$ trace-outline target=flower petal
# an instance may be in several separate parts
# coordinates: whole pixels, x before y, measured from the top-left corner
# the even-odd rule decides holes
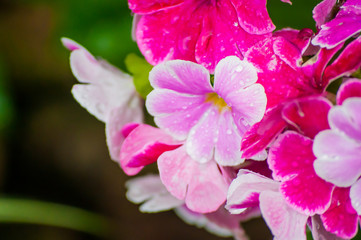
[[[126,182],[127,191],[126,195],[129,201],[136,203],[140,203],[145,202],[141,205],[140,210],[142,212],[156,212],[169,210],[178,207],[184,203],[183,201],[176,198],[171,195],[166,189],[162,183],[158,175],[148,175],[140,177],[134,178]]]
[[[214,161],[210,161],[206,163],[202,164],[195,161],[186,153],[184,146],[175,150],[163,153],[158,160],[158,164],[161,180],[171,194],[180,199],[184,199],[188,208],[196,212],[203,213],[212,212],[218,209],[221,204],[225,201],[226,197],[227,185]]]
[[[336,235],[345,239],[349,239],[353,238],[356,234],[358,229],[358,216],[356,212],[351,205],[351,202],[349,196],[349,188],[335,188],[333,195],[331,206],[329,208],[325,213],[321,215],[321,219],[326,230]]]
[[[305,240],[306,238],[306,229],[305,229],[308,216],[303,214],[299,213],[288,206],[282,197],[278,192],[266,191],[260,194],[260,206],[263,217],[269,227],[274,235],[274,239],[282,239]]]
[[[164,62],[154,67],[149,74],[149,78],[151,85],[155,88],[161,88],[173,90],[180,93],[185,93],[195,95],[201,95],[214,91],[210,83],[210,76],[208,71],[202,66],[198,64],[189,61],[177,60],[173,60],[171,61]]]
[[[273,180],[256,173],[246,170],[240,170],[236,179],[233,180],[228,190],[226,208],[233,214],[238,214],[246,210],[246,208],[258,206],[259,202],[259,194],[264,191],[278,191],[279,187],[279,183]]]
[[[313,17],[316,23],[316,25],[318,28],[322,25],[330,20],[330,16],[331,12],[336,4],[336,1],[338,0],[324,0],[318,4],[313,10]]]
[[[274,140],[277,135],[283,131],[287,124],[282,118],[281,113],[283,106],[284,105],[280,105],[270,109],[266,112],[262,120],[251,127],[243,136],[241,144],[241,150],[243,153],[242,157],[246,158],[250,158],[256,154],[263,150]]]
[[[345,101],[342,106],[336,106],[330,110],[329,117],[329,123],[332,129],[339,132],[344,133],[348,137],[359,142],[361,141],[361,98],[353,97],[355,98],[350,98]]]
[[[217,143],[216,141],[215,146],[215,161],[222,166],[234,166],[238,165],[245,160],[241,157],[240,147],[241,141],[241,137],[233,121],[230,111],[226,111],[222,113],[219,119],[219,123]]]
[[[186,145],[187,153],[196,161],[200,163],[204,163],[212,159],[214,155],[214,150],[215,144],[218,140],[219,124],[220,119],[219,112],[217,107],[210,107],[208,111],[203,114],[203,116],[196,125],[192,128],[186,141]]]
[[[355,78],[351,78],[341,85],[337,92],[336,99],[337,106],[338,105],[342,105],[342,104],[347,98],[354,97],[361,97],[361,82],[359,79]]]
[[[152,163],[156,161],[161,154],[166,151],[172,150],[180,146],[179,142],[173,140],[171,136],[168,135],[161,130],[148,125],[142,124],[136,128],[128,135],[123,144],[121,148],[120,160],[120,164],[124,172],[128,175],[134,175],[138,173],[144,166]]]
[[[314,163],[314,168],[316,172],[320,177],[341,187],[347,187],[354,183],[361,175],[361,163],[359,160],[359,145],[342,134],[330,130],[326,130],[316,135],[315,140],[314,139],[313,152],[317,158]]]
[[[350,191],[350,195],[351,203],[353,207],[357,212],[358,215],[361,215],[361,180],[359,179],[351,186]]]
[[[328,121],[328,112],[333,104],[326,99],[322,97],[308,97],[294,100],[287,104],[284,108],[282,112],[282,116],[287,122],[298,130],[301,134],[313,139],[315,135],[321,131],[329,128]]]
[[[326,182],[317,176],[313,168],[313,164],[315,157],[312,152],[312,140],[295,132],[289,131],[280,136],[271,147],[269,152],[268,163],[270,168],[273,172],[273,179],[282,181],[281,188],[280,190],[286,201],[294,208],[305,214],[310,215],[323,213],[329,205],[331,200],[331,194],[333,189],[333,185]]]
[[[138,0],[128,0],[129,7],[134,13],[141,14],[147,14],[166,9],[167,8],[176,6],[183,3],[185,1],[183,0],[154,0],[150,1]]]
[[[255,0],[251,1],[243,0],[231,0],[231,1],[235,8],[237,12],[239,22],[242,28],[246,31],[252,34],[263,34],[271,32],[275,29],[275,27],[270,18],[267,11],[266,6],[266,0]],[[250,14],[251,9],[257,9],[256,14]]]
[[[326,69],[324,73],[324,79],[328,82],[343,76],[348,76],[356,71],[360,68],[361,64],[361,36],[347,45],[347,46],[334,62],[329,66]],[[361,25],[361,20],[360,23]]]

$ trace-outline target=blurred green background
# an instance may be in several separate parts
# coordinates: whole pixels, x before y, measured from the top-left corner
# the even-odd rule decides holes
[[[69,90],[76,81],[69,68],[69,52],[62,47],[59,39],[64,36],[71,38],[85,46],[96,56],[100,56],[124,70],[124,59],[128,53],[134,52],[139,54],[136,44],[131,39],[131,29],[132,15],[128,9],[126,0],[0,0],[0,199],[12,197],[50,202],[84,209],[104,217],[109,224],[102,237],[80,231],[72,230],[67,227],[57,227],[40,224],[12,223],[0,217],[0,239],[53,239],[126,239],[220,239],[202,230],[186,225],[171,212],[152,214],[143,214],[138,211],[138,206],[126,201],[124,183],[128,178],[114,162],[110,160],[106,147],[103,124],[91,116],[74,101]],[[293,0],[293,7],[277,0],[268,0],[270,14],[278,28],[289,26],[296,28],[308,27],[314,29],[311,11],[318,1],[310,0]],[[33,204],[9,206],[0,200],[0,213],[8,211],[15,211],[20,215],[28,215],[31,223],[31,214],[46,222],[65,222],[69,225],[85,222],[79,215],[71,215],[72,210],[59,206],[58,211],[52,211],[59,205],[51,206]],[[261,220],[254,220],[245,224],[252,239],[272,239]],[[102,227],[96,223],[89,223],[86,228],[98,229]]]

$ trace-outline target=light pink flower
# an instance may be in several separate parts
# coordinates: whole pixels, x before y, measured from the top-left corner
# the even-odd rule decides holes
[[[156,65],[166,60],[181,59],[196,62],[202,65],[212,72],[218,62],[223,58],[230,55],[235,55],[242,58],[243,53],[250,47],[258,41],[270,36],[271,33],[275,28],[268,14],[266,7],[266,0],[255,0],[251,1],[243,0],[207,0],[203,1],[195,0],[159,0],[155,1],[147,0],[128,0],[130,9],[136,14],[141,16],[136,27],[136,40],[141,51],[150,64]],[[290,1],[284,0],[290,4]]]
[[[361,32],[361,2],[358,0],[347,0],[340,8],[335,18],[325,24],[321,25],[321,30],[312,41],[313,44],[321,47],[325,47],[329,49],[334,47],[350,38],[355,35]],[[331,7],[333,1],[326,1],[320,6],[324,6],[328,11]],[[321,17],[317,15],[317,21],[328,17]],[[319,10],[316,11],[319,12]]]
[[[185,146],[179,141],[175,140],[169,135],[160,129],[149,126],[144,124],[140,124],[131,131],[126,138],[121,149],[120,164],[125,173],[129,175],[134,175],[143,169],[143,167],[157,161],[161,180],[168,192],[178,199],[183,200],[188,208],[194,212],[205,213],[216,211],[225,201],[228,184],[225,178],[214,160],[203,163],[194,160],[185,152]]]
[[[266,105],[266,97],[263,87],[259,84],[255,84],[257,77],[256,71],[252,65],[234,56],[230,56],[220,61],[215,69],[214,80],[214,88],[211,84],[209,72],[202,66],[188,61],[176,60],[165,62],[154,67],[149,76],[150,82],[154,89],[147,97],[146,106],[149,112],[154,118],[156,124],[177,139],[186,141],[186,151],[196,162],[205,163],[214,158],[218,164],[225,166],[237,165],[243,162],[239,149],[242,135],[252,125],[259,121],[263,116]]]
[[[142,122],[143,116],[142,106],[143,104],[140,98],[137,94],[133,85],[132,77],[122,72],[118,69],[103,60],[99,60],[94,57],[83,47],[72,40],[66,38],[62,38],[63,45],[71,51],[70,60],[70,64],[74,75],[81,84],[77,84],[73,86],[72,93],[75,99],[90,113],[98,119],[106,124],[106,137],[111,159],[118,161],[120,148],[124,138],[121,129],[124,125],[130,122]]]

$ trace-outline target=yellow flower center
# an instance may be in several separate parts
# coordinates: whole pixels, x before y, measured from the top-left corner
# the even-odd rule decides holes
[[[209,93],[206,95],[206,99],[205,102],[209,102],[214,104],[214,105],[218,107],[219,112],[223,112],[221,111],[226,110],[230,109],[230,108],[224,100],[216,93]]]

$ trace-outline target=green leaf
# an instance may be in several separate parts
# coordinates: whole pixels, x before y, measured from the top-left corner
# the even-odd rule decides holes
[[[35,200],[10,198],[0,198],[0,222],[7,223],[41,224],[50,226],[61,227],[84,232],[101,237],[106,237],[109,232],[109,223],[107,219],[102,216],[96,214],[85,210],[69,206]]]
[[[140,57],[133,53],[132,53],[128,55],[127,56],[125,60],[125,64],[128,70],[133,76],[133,81],[136,89],[139,94],[145,99],[146,97],[153,89],[150,84],[149,81],[148,76],[149,78],[149,73],[153,67],[153,66],[149,64],[146,60]]]

